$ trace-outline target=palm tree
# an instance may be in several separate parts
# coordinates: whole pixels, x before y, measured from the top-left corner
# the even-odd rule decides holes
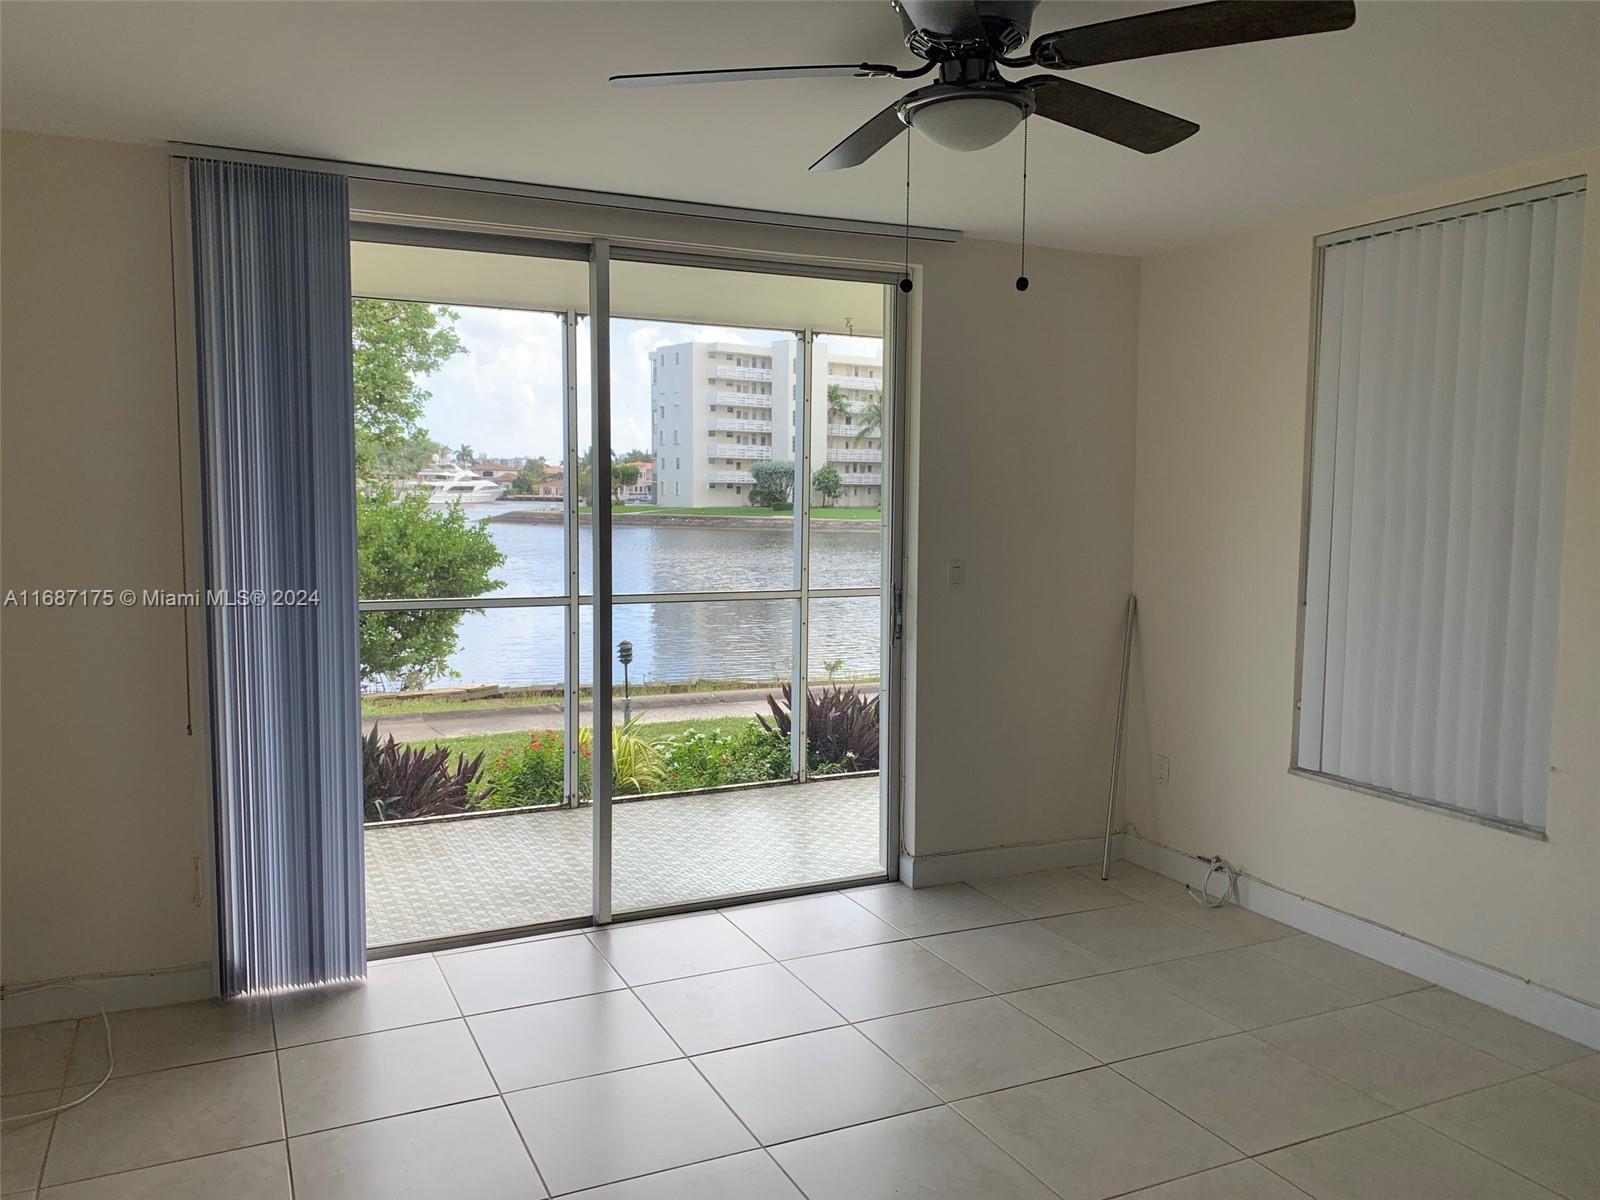
[[[859,412],[860,422],[853,425],[849,436],[856,442],[867,438],[881,436],[883,423],[883,409],[881,397],[864,402]],[[856,415],[858,410],[852,408],[844,386],[837,384],[829,384],[827,390],[828,416],[830,423],[845,423],[844,418]]]
[[[883,430],[883,401],[880,397],[865,402],[860,423],[857,427],[856,438],[881,437]]]
[[[467,444],[462,444],[455,453],[455,457],[458,464],[464,466],[471,465],[475,459],[475,454],[471,446]]]
[[[828,419],[830,423],[836,420],[842,421],[851,412],[845,390],[841,384],[828,384],[827,391]]]

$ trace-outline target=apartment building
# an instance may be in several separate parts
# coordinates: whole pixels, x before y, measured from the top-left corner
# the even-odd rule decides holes
[[[722,507],[747,504],[756,462],[795,459],[799,379],[796,343],[782,341],[764,346],[716,342],[689,342],[659,348],[651,359],[652,450],[655,455],[658,503],[671,506]],[[842,483],[835,504],[865,507],[879,505],[883,476],[882,423],[883,371],[881,358],[830,354],[818,345],[812,384],[812,472],[832,464]]]

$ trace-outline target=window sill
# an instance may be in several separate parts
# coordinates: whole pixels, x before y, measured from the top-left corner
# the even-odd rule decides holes
[[[1288,772],[1292,776],[1425,810],[1541,842],[1549,841],[1544,829],[1505,819],[1482,815],[1435,801],[1398,792],[1340,777],[1291,765]]]

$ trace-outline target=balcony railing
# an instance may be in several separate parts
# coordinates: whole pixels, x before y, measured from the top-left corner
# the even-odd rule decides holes
[[[829,385],[837,385],[847,388],[853,388],[877,392],[882,390],[883,383],[882,379],[851,376],[843,376],[830,374],[827,378]]]
[[[769,446],[742,445],[725,442],[712,442],[707,444],[707,458],[711,460],[742,460],[746,461],[769,460],[773,458],[773,448]]]
[[[827,448],[827,460],[835,462],[864,462],[881,463],[883,458],[882,448]]]
[[[731,379],[745,381],[772,381],[773,375],[771,368],[742,367],[718,364],[710,366],[708,370],[708,377],[713,380],[722,379]]]
[[[882,476],[880,472],[856,474],[842,473],[841,480],[844,486],[880,486],[882,482]]]
[[[705,392],[705,399],[710,403],[752,407],[772,408],[774,398],[769,395],[712,390]]]
[[[772,420],[725,418],[710,418],[706,424],[706,428],[711,431],[749,432],[770,433],[774,429]]]
[[[878,438],[882,436],[881,430],[871,429],[859,425],[830,424],[827,429],[828,436],[848,438],[853,439]]]
[[[707,473],[706,478],[709,483],[728,484],[754,484],[754,476],[748,472],[734,471],[715,471]]]

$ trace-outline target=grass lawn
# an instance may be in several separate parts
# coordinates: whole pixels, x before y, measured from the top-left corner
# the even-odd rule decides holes
[[[413,745],[431,748],[446,747],[454,754],[463,754],[470,759],[485,751],[487,761],[503,750],[523,746],[533,735],[533,730],[507,733],[467,736],[409,743]],[[657,740],[692,729],[729,734],[737,733],[756,719],[752,716],[711,718],[673,722],[660,722],[638,727],[650,740]],[[560,723],[558,716],[551,732],[558,732]]]
[[[466,700],[429,697],[406,699],[378,700],[364,695],[361,700],[362,716],[388,716],[432,712],[450,712],[513,707],[548,706],[558,710],[563,700],[558,688],[528,688],[524,689],[508,689],[501,696]],[[634,683],[631,687],[631,696],[687,695],[738,690],[762,690],[776,693],[788,679],[765,682],[704,680],[671,684]],[[877,685],[877,678],[859,680],[840,677],[835,682],[844,686]],[[827,686],[826,680],[812,680],[812,687]],[[586,688],[580,695],[585,702],[592,697]],[[552,714],[552,720],[559,724],[559,714]],[[616,694],[620,700],[621,688],[619,683]]]

